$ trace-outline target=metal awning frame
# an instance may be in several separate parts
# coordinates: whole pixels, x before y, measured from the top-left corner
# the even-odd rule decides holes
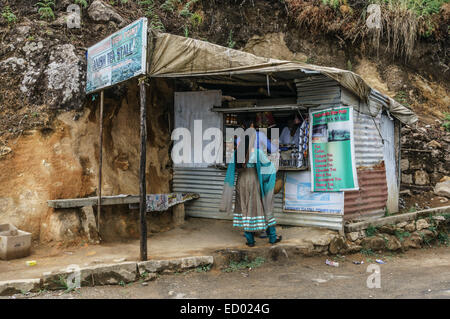
[[[307,106],[303,105],[290,104],[288,105],[263,106],[243,107],[214,107],[210,109],[210,110],[214,112],[231,113],[247,113],[253,112],[276,111],[288,111],[303,110],[307,110],[308,108]]]

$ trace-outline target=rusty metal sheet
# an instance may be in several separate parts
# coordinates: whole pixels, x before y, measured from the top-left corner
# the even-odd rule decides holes
[[[344,199],[344,219],[349,219],[362,218],[375,215],[384,214],[384,210],[388,197],[388,189],[386,179],[386,171],[383,162],[382,165],[375,166],[370,169],[358,169],[357,171],[360,190],[356,191],[351,191],[345,192]]]

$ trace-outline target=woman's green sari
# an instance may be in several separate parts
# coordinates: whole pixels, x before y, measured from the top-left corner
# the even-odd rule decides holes
[[[273,200],[276,177],[276,171],[275,167],[264,151],[259,148],[251,147],[246,167],[256,169],[257,178],[259,183],[262,206],[264,215],[246,214],[238,213],[242,210],[237,207],[234,217],[233,225],[239,227],[243,227],[245,231],[255,232],[264,230],[268,227],[276,224],[273,214]],[[231,213],[233,193],[235,185],[235,176],[236,170],[235,155],[228,165],[227,171],[225,179],[224,189],[221,206],[220,210]],[[255,136],[253,136],[249,145],[254,145]]]

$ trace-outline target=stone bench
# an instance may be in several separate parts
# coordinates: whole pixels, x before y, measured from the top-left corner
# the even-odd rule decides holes
[[[173,206],[173,211],[172,218],[174,226],[179,226],[184,223],[185,213],[184,202],[199,198],[199,194],[193,193],[172,193],[168,194],[147,194],[147,212],[158,211],[166,211]],[[98,205],[98,197],[88,197],[86,198],[60,199],[47,201],[49,207],[56,209],[68,209],[79,208],[81,212],[82,227],[89,237],[90,241],[97,241],[98,235],[93,232],[98,231],[95,217],[93,207]],[[140,199],[140,195],[115,195],[111,196],[102,196],[101,201],[101,206],[129,204],[130,209],[139,209]]]

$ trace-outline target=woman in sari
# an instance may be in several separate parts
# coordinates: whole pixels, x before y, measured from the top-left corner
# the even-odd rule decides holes
[[[237,143],[232,161],[228,163],[228,167],[225,180],[224,191],[220,210],[231,213],[235,176],[235,172],[237,172],[235,209],[233,220],[233,226],[243,228],[248,246],[253,247],[255,244],[254,234],[262,231],[266,231],[270,243],[274,244],[281,241],[282,237],[276,235],[275,220],[273,213],[273,203],[274,189],[276,178],[276,170],[274,166],[263,149],[260,145],[264,143],[271,150],[275,149],[270,143],[263,133],[252,129],[250,134]],[[253,128],[253,123],[248,121],[244,128]],[[239,154],[245,154],[244,160]]]

